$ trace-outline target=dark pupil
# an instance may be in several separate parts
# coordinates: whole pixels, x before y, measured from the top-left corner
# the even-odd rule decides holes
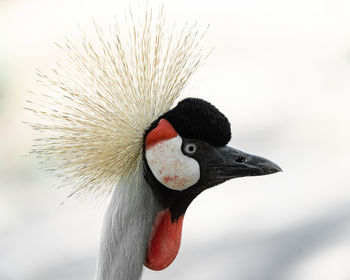
[[[192,145],[191,144],[188,148],[190,152],[193,152],[194,150],[194,146]]]

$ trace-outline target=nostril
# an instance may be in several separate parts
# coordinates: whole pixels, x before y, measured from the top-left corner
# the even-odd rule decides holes
[[[236,160],[236,162],[241,163],[245,162],[246,160],[243,156],[239,156]]]

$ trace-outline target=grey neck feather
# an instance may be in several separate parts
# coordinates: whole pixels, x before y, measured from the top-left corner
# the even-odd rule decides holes
[[[155,216],[159,209],[156,202],[152,191],[145,181],[141,172],[139,175],[132,178],[125,178],[118,183],[114,190],[105,215],[101,239],[99,257],[95,276],[95,280],[138,280],[141,276],[150,234]]]

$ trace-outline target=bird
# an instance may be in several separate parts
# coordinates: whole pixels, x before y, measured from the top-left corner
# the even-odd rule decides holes
[[[108,34],[94,21],[98,42],[91,42],[83,31],[80,43],[76,44],[69,40],[63,45],[57,44],[66,54],[63,62],[59,62],[49,75],[38,72],[38,82],[44,89],[42,93],[33,92],[27,108],[38,119],[29,123],[37,134],[32,152],[41,158],[47,172],[64,178],[63,184],[73,188],[71,195],[83,196],[86,192],[97,196],[108,194],[109,200],[104,217],[95,276],[94,280],[136,280],[141,278],[144,266],[152,270],[159,271],[168,267],[175,259],[180,248],[183,222],[186,211],[193,200],[204,191],[233,178],[272,174],[282,170],[278,165],[269,160],[228,146],[231,136],[231,127],[228,118],[209,102],[199,98],[189,97],[178,100],[193,73],[197,70],[205,56],[201,44],[204,33],[199,32],[197,25],[185,25],[177,34],[174,27],[167,34],[164,6],[155,11],[147,7],[138,22],[131,11],[126,19],[130,30],[123,34],[117,21],[109,30]]]

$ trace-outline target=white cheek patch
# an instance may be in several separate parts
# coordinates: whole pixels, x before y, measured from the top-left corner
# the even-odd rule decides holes
[[[183,154],[181,148],[182,144],[182,140],[180,136],[175,137],[167,140],[161,141],[146,149],[145,155],[149,166],[153,174],[157,179],[160,182],[167,187],[174,190],[183,190],[197,183],[200,177],[200,166],[196,160]]]

